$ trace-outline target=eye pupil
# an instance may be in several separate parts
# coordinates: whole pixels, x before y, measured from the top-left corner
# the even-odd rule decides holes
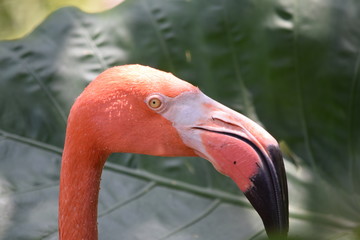
[[[153,108],[159,108],[161,106],[162,102],[161,103],[160,99],[156,98],[152,98],[151,100],[150,98],[149,105]]]

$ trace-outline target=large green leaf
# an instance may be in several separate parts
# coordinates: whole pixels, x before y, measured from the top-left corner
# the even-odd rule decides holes
[[[359,74],[360,56],[360,4],[355,1],[306,0],[302,1],[198,0],[128,0],[112,10],[98,14],[86,14],[74,8],[64,8],[54,13],[30,35],[21,40],[0,42],[0,239],[57,239],[57,205],[59,172],[67,115],[74,100],[87,84],[106,68],[127,63],[140,63],[168,71],[197,85],[208,95],[260,122],[280,141],[287,159],[290,201],[290,237],[298,239],[359,239],[360,205],[360,150],[360,94]],[[258,239],[266,237],[260,218],[229,179],[217,173],[207,161],[196,158],[161,158],[128,154],[113,154],[107,163],[103,173],[99,206],[99,239]]]

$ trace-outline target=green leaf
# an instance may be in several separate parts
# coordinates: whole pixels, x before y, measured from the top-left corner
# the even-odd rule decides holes
[[[360,175],[360,109],[358,105],[360,98],[359,68],[360,64],[360,4],[355,1],[300,1],[198,0],[128,0],[112,10],[98,14],[86,14],[75,8],[64,8],[54,13],[32,33],[24,39],[0,42],[0,239],[57,239],[57,206],[59,170],[67,117],[71,105],[86,85],[105,69],[112,66],[133,63],[139,63],[168,71],[198,86],[208,95],[258,121],[280,141],[285,155],[290,197],[290,238],[295,239],[358,239],[360,235]],[[99,239],[265,239],[262,222],[232,181],[216,172],[207,161],[197,158],[162,158],[121,153],[111,155],[103,171],[99,204]]]

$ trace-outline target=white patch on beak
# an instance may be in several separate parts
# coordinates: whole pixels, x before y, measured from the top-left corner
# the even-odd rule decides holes
[[[209,111],[206,107],[206,104],[213,104],[214,100],[211,99],[204,94],[199,90],[195,91],[191,91],[185,92],[173,98],[162,95],[163,102],[163,106],[158,113],[171,122],[178,132],[184,143],[186,145],[193,149],[199,155],[203,157],[208,155],[202,143],[200,133],[199,135],[199,130],[193,128],[204,122],[208,121],[207,117],[212,118],[209,115]],[[153,93],[158,96],[158,93]],[[149,98],[154,94],[148,97]]]

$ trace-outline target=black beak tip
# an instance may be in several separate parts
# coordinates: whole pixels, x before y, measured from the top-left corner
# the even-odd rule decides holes
[[[288,198],[287,184],[284,165],[282,155],[278,147],[276,146],[271,146],[267,149],[269,157],[262,156],[262,167],[259,168],[258,173],[251,178],[253,186],[244,193],[260,216],[264,224],[266,232],[270,239],[286,239],[289,227]]]

